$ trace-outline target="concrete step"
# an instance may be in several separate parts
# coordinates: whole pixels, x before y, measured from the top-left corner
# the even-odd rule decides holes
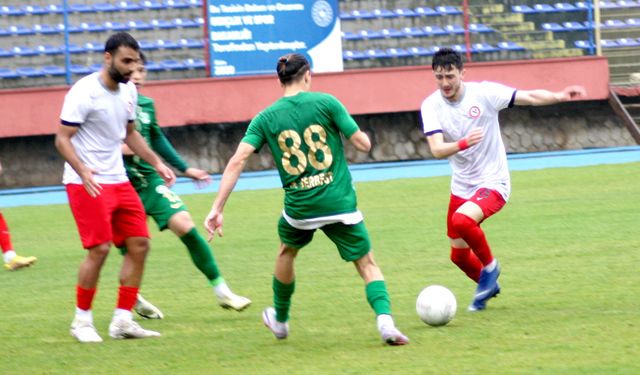
[[[564,48],[560,49],[537,50],[532,52],[532,58],[536,59],[551,58],[572,57],[576,57],[583,56],[584,52],[580,49],[574,48]]]
[[[528,31],[534,31],[536,28],[534,22],[505,22],[503,23],[489,23],[486,25],[491,27],[495,30],[501,32],[505,32]]]
[[[548,31],[513,31],[509,32],[503,32],[502,35],[506,40],[517,42],[542,41],[553,41],[554,37],[553,33]]]

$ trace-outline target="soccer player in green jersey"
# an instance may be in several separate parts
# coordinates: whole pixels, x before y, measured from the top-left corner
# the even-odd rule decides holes
[[[206,276],[216,295],[220,306],[240,311],[249,306],[251,302],[248,298],[236,295],[231,291],[222,277],[207,241],[199,234],[185,205],[178,195],[167,187],[162,179],[150,165],[123,147],[125,166],[128,176],[143,203],[146,214],[155,220],[160,230],[169,229],[178,236],[187,248],[194,264]],[[157,122],[153,100],[139,93],[136,121],[137,129],[153,150],[175,168],[192,179],[201,187],[210,183],[211,179],[206,171],[188,166],[165,137]],[[160,319],[164,316],[161,311],[138,294],[135,311],[143,317]],[[139,89],[146,82],[145,56],[141,53],[141,63],[132,75],[131,80]]]
[[[390,300],[382,273],[374,260],[369,237],[362,214],[357,208],[356,196],[344,153],[341,134],[360,152],[369,152],[371,145],[368,136],[360,130],[345,108],[335,97],[323,93],[309,92],[311,80],[310,66],[305,57],[299,54],[290,54],[280,58],[277,64],[277,74],[284,92],[283,97],[257,115],[251,122],[245,135],[223,173],[219,192],[204,223],[212,239],[214,234],[223,235],[223,209],[250,155],[267,143],[274,158],[285,191],[284,208],[278,226],[281,243],[273,278],[274,306],[263,310],[263,322],[278,339],[285,339],[289,333],[289,310],[295,287],[294,261],[300,249],[310,242],[316,229],[320,229],[335,243],[342,258],[353,263],[365,283],[366,297],[377,317],[377,325],[384,342],[390,345],[404,345],[410,341],[395,326],[391,313]]]

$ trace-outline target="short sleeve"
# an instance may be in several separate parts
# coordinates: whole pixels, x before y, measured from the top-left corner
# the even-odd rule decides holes
[[[91,97],[82,91],[78,85],[72,87],[66,95],[64,101],[60,117],[62,125],[79,126],[84,123],[91,107]]]
[[[131,121],[135,121],[136,117],[136,112],[135,108],[137,108],[138,104],[138,94],[136,86],[130,80],[127,84],[127,86],[130,92],[131,98],[133,105],[133,110],[129,111],[129,115],[128,120]]]
[[[347,139],[348,139],[359,130],[358,125],[341,102],[333,96],[328,96],[329,98],[328,105],[334,121],[340,132],[344,134]]]
[[[489,105],[497,111],[513,106],[513,103],[515,99],[515,94],[516,90],[514,88],[498,83],[486,81],[482,81],[481,84],[481,89]]]
[[[241,142],[247,143],[253,146],[256,150],[260,150],[263,145],[266,141],[263,129],[262,124],[264,120],[261,114],[258,114],[251,122]]]
[[[428,136],[438,133],[443,131],[442,126],[437,116],[437,113],[434,102],[428,98],[423,101],[421,108],[421,116],[423,128],[423,133]]]

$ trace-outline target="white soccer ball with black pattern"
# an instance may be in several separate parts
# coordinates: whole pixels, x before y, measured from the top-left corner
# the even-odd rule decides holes
[[[439,285],[432,285],[423,289],[417,297],[416,306],[416,310],[418,315],[422,321],[431,326],[440,326],[445,325],[452,320],[455,315],[457,308],[457,304],[455,296],[450,290],[443,286]]]

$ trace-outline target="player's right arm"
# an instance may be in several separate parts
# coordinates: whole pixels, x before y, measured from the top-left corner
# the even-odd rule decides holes
[[[256,148],[249,143],[241,142],[236,151],[228,163],[224,171],[220,184],[219,191],[213,204],[210,212],[203,223],[209,234],[209,240],[213,239],[216,232],[221,238],[223,235],[223,211],[227,200],[234,188],[245,166],[247,161]]]
[[[364,131],[358,130],[348,139],[351,144],[360,152],[369,152],[371,149],[371,144],[370,140],[368,136]]]
[[[102,187],[94,180],[93,175],[95,171],[85,165],[80,159],[76,153],[74,146],[71,142],[71,138],[78,132],[79,127],[73,126],[61,125],[59,128],[55,138],[55,145],[58,151],[62,156],[72,167],[80,177],[87,192],[90,196],[95,197],[99,195],[102,189]]]
[[[455,142],[444,142],[443,132],[438,132],[427,135],[427,139],[432,155],[439,159],[446,158],[456,153],[464,150],[481,142],[484,136],[482,129],[476,128],[470,131],[466,136]]]

